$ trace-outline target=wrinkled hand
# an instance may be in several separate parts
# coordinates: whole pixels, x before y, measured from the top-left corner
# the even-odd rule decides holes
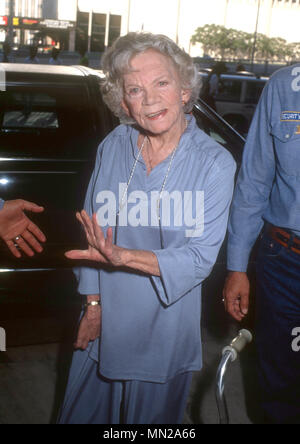
[[[76,342],[74,344],[74,348],[84,350],[87,348],[90,341],[94,341],[96,338],[100,336],[101,322],[101,310],[100,306],[95,306],[97,307],[92,307],[88,308],[80,322],[77,338]]]
[[[85,231],[87,241],[89,245],[88,250],[72,250],[65,253],[66,257],[73,259],[82,259],[95,261],[115,266],[123,266],[122,255],[123,249],[113,244],[113,234],[111,226],[107,230],[106,238],[101,228],[97,223],[96,214],[93,214],[92,220],[84,210],[83,210],[75,215],[82,225]]]
[[[250,285],[249,280],[246,273],[242,272],[229,272],[225,284],[223,291],[223,296],[224,300],[225,308],[230,315],[236,320],[241,321],[245,317],[248,312],[249,302]]]
[[[34,203],[19,199],[16,200],[6,201],[0,213],[0,236],[7,245],[13,255],[19,258],[21,254],[17,247],[18,246],[26,255],[31,256],[35,255],[33,250],[40,253],[43,249],[39,242],[46,242],[46,237],[42,232],[26,215],[23,211],[29,211],[37,213],[44,211],[44,208],[39,206]],[[16,236],[20,239],[15,240]]]

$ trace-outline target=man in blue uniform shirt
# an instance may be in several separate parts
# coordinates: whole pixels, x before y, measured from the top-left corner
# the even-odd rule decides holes
[[[273,75],[264,89],[249,132],[234,196],[229,224],[228,267],[229,272],[224,289],[224,300],[227,311],[237,320],[242,320],[248,311],[250,288],[247,272],[249,255],[257,237],[262,231],[257,259],[256,318],[256,340],[258,359],[258,371],[262,397],[262,404],[268,423],[300,423],[300,349],[299,345],[300,321],[300,65],[295,65],[280,70]]]

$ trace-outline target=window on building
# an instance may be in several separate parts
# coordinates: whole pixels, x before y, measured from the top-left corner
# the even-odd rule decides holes
[[[92,26],[91,47],[91,51],[98,52],[103,52],[105,48],[106,19],[107,18],[106,14],[94,13],[92,15]],[[88,35],[89,13],[79,11],[78,14],[77,26],[76,43],[76,49],[80,52],[82,47],[87,51],[88,41]],[[108,43],[109,47],[120,35],[121,29],[121,16],[117,15],[110,15],[109,20],[109,30]]]
[[[87,32],[88,30],[89,17],[89,13],[85,12],[83,12],[79,11],[78,14],[77,20],[78,24],[79,27],[83,29]]]
[[[109,37],[109,46],[120,36],[121,28],[121,16],[117,15],[112,15],[110,16]]]
[[[92,34],[91,51],[101,52],[104,51],[105,30],[106,22],[106,14],[102,14],[94,13],[93,16]]]
[[[76,41],[76,50],[80,52],[78,53],[83,53],[87,51],[88,37],[88,32],[89,14],[85,12],[78,11],[77,20]]]

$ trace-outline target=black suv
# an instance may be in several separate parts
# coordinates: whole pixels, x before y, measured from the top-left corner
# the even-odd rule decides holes
[[[93,166],[97,147],[101,141],[118,123],[103,103],[100,92],[101,73],[91,69],[77,66],[69,67],[39,65],[1,64],[0,69],[5,71],[5,91],[0,91],[0,197],[6,200],[20,198],[34,202],[45,207],[44,213],[30,216],[46,235],[47,239],[43,253],[20,259],[14,258],[4,244],[0,244],[0,326],[6,329],[8,346],[60,340],[65,326],[69,331],[69,320],[77,318],[72,315],[80,309],[80,299],[76,294],[76,283],[71,269],[74,264],[64,257],[64,252],[70,249],[82,247],[83,236],[74,212],[81,209],[88,182]],[[200,100],[193,112],[201,129],[229,149],[239,164],[244,141],[225,121],[206,107]],[[224,252],[221,252],[216,269],[220,266],[224,270]]]

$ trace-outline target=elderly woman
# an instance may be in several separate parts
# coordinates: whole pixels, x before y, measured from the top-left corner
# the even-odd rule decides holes
[[[67,252],[68,258],[94,260],[97,266],[77,269],[79,292],[87,297],[86,308],[80,324],[76,347],[70,372],[68,385],[59,423],[177,424],[182,420],[191,380],[192,372],[201,368],[200,316],[201,312],[201,282],[210,274],[225,234],[234,181],[235,164],[230,154],[200,130],[190,112],[199,92],[198,75],[190,57],[166,36],[143,33],[132,33],[118,39],[104,56],[103,67],[106,77],[102,90],[104,99],[110,108],[123,122],[99,146],[95,167],[87,192],[85,208],[77,217],[85,228],[89,246],[87,250]]]

